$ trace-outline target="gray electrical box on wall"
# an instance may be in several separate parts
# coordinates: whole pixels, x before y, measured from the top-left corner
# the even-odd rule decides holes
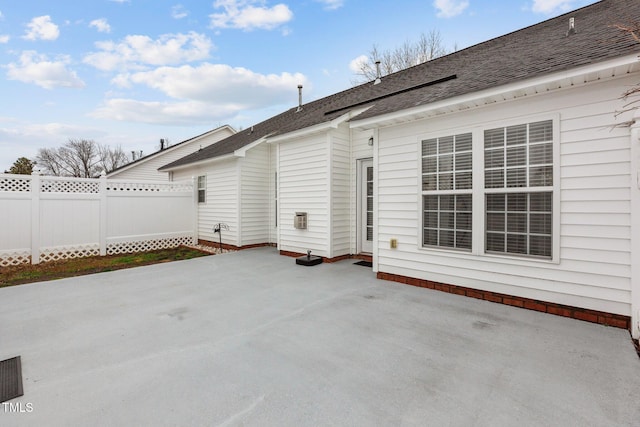
[[[296,212],[294,218],[294,228],[299,229],[307,229],[307,213],[305,212]]]

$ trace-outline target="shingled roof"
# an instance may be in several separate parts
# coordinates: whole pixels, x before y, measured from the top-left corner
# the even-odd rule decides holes
[[[640,24],[640,0],[604,0],[597,3],[404,70],[383,77],[380,84],[366,83],[303,105],[301,110],[293,108],[161,168],[165,170],[230,154],[236,150],[266,137],[284,134],[331,121],[358,108],[370,107],[357,116],[357,120],[370,118],[448,99],[454,97],[600,62],[640,52],[640,45],[629,35],[613,25],[618,24]],[[569,31],[569,18],[574,18],[575,31]]]

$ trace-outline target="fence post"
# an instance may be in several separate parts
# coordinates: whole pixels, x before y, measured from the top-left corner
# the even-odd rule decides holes
[[[107,181],[106,172],[103,171],[100,177],[100,184],[99,188],[100,196],[100,212],[99,235],[99,249],[101,257],[107,255],[107,217],[108,209],[107,202],[108,204],[107,191]]]
[[[31,190],[30,188],[31,196],[31,264],[39,264],[40,260],[40,206],[41,184],[40,172],[36,170],[31,173]]]

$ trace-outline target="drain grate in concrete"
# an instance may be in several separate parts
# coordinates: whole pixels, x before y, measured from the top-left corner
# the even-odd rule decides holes
[[[23,395],[23,389],[21,367],[21,360],[20,355],[0,362],[0,403],[10,400]]]

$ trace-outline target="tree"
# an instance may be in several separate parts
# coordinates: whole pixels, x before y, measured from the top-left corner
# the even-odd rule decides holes
[[[5,173],[30,175],[33,171],[33,169],[36,163],[25,157],[19,157],[14,163],[8,171],[5,171]]]
[[[355,85],[375,80],[378,76],[378,72],[376,62],[380,60],[380,75],[382,76],[396,72],[431,60],[447,54],[448,50],[444,46],[442,38],[438,31],[432,30],[428,34],[422,33],[418,41],[414,43],[406,42],[401,46],[391,50],[380,51],[376,45],[373,46],[366,60],[360,62],[357,66],[356,77],[353,81],[354,86]]]
[[[625,33],[638,43],[640,43],[640,22],[634,22],[625,24],[619,23],[611,26]],[[633,86],[623,93],[622,99],[627,100],[632,97],[637,97],[640,93],[640,83]],[[631,111],[637,109],[639,100],[635,99],[627,103],[622,111],[617,112],[618,115],[624,112]]]
[[[114,149],[97,144],[94,140],[76,139],[69,139],[67,143],[58,148],[43,148],[38,151],[37,159],[38,165],[42,167],[45,174],[58,176],[84,177],[82,178],[98,177],[103,171],[108,172],[126,164],[129,160],[120,147]]]

